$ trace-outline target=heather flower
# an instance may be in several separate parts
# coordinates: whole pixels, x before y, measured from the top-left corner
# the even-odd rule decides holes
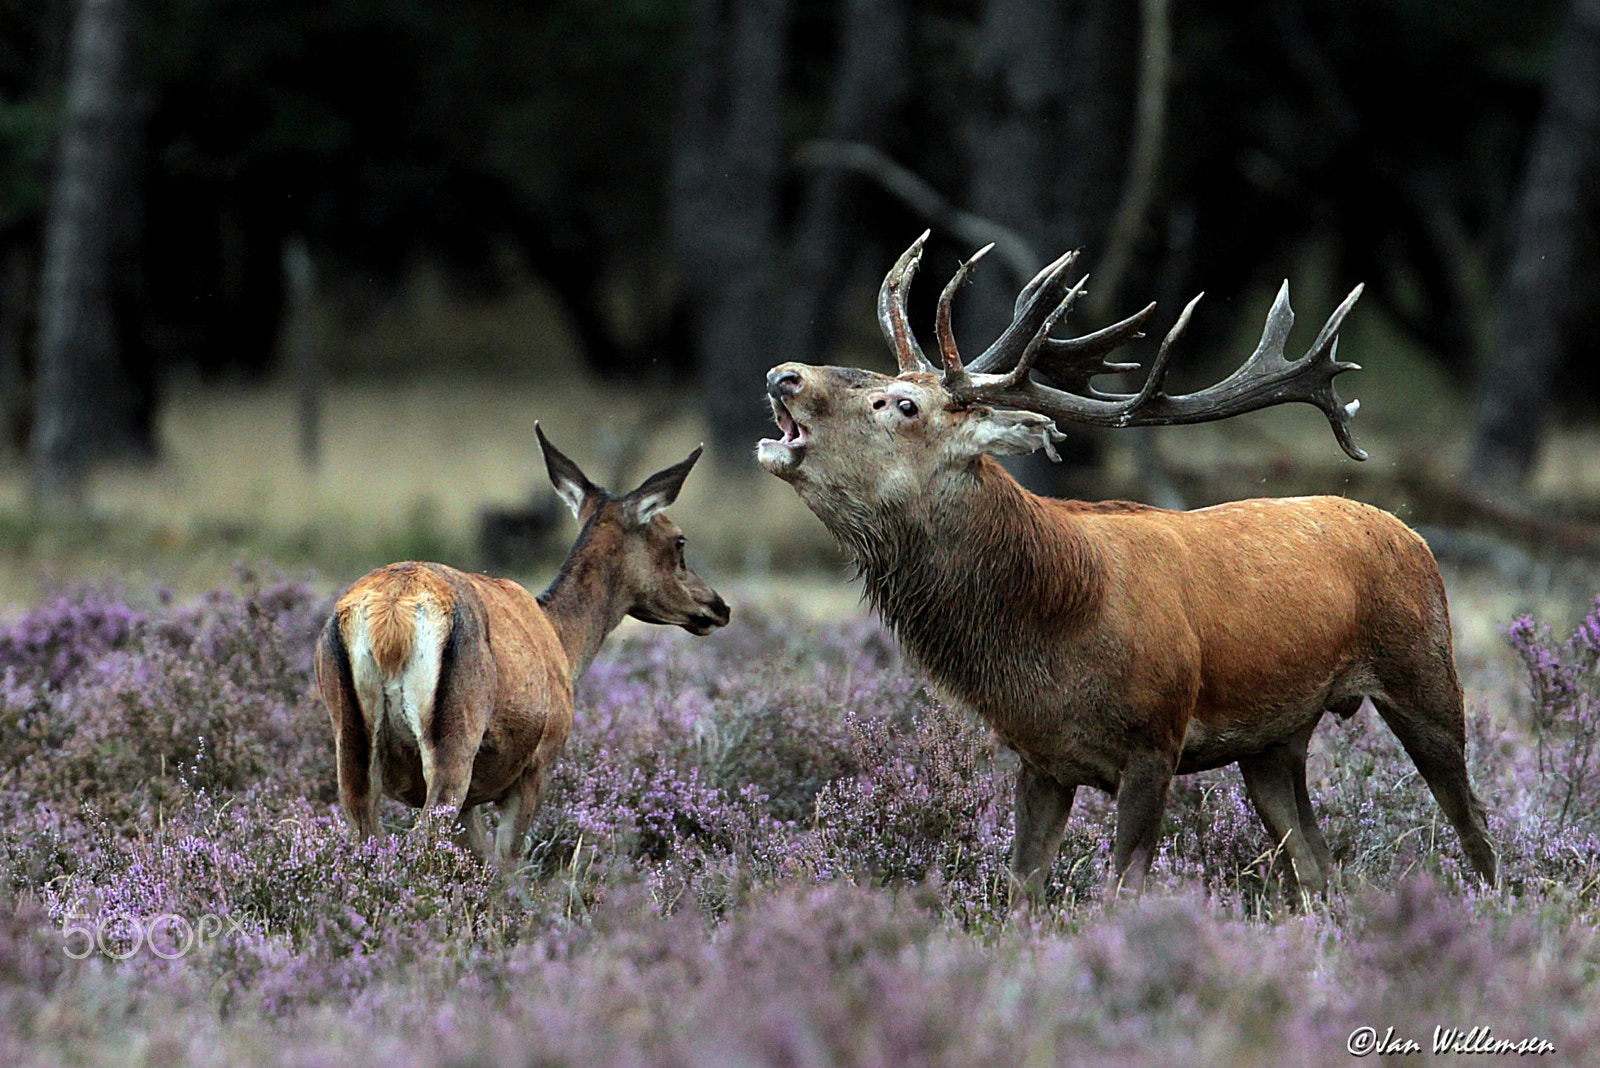
[[[551,775],[525,863],[503,872],[455,845],[451,821],[385,802],[382,835],[356,844],[335,805],[329,724],[311,689],[311,650],[329,600],[303,583],[244,577],[191,602],[93,589],[47,603],[0,638],[0,947],[0,1064],[120,1063],[130,1049],[163,1064],[423,1065],[509,1063],[662,1066],[698,1063],[873,1065],[1007,1063],[1319,1065],[1339,1060],[1354,1028],[1379,1023],[1426,1038],[1435,1022],[1489,1023],[1508,1038],[1541,1033],[1559,1049],[1540,1064],[1588,1064],[1600,1057],[1599,829],[1579,802],[1561,818],[1581,694],[1593,694],[1594,613],[1563,643],[1529,619],[1511,629],[1530,654],[1527,720],[1469,713],[1471,772],[1485,791],[1506,885],[1487,891],[1464,877],[1452,833],[1394,737],[1371,711],[1320,727],[1309,753],[1311,795],[1345,882],[1307,911],[1293,912],[1280,891],[1281,862],[1230,767],[1177,780],[1150,888],[1141,899],[1104,900],[1114,813],[1108,796],[1080,789],[1043,909],[1023,924],[1008,918],[1013,757],[974,716],[936,702],[871,619],[802,627],[743,607],[732,627],[702,641],[658,629],[617,636],[580,684],[574,733]],[[71,926],[89,926],[105,945],[78,961],[62,952]]]
[[[1506,628],[1507,639],[1528,671],[1532,697],[1532,718],[1541,774],[1550,781],[1549,798],[1557,806],[1556,823],[1559,828],[1576,819],[1593,821],[1600,810],[1600,597],[1563,644],[1555,641],[1548,625],[1535,623],[1531,616],[1521,616]]]

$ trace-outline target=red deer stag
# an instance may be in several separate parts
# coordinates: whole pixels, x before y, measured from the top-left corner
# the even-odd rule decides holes
[[[573,687],[623,616],[678,626],[703,637],[730,621],[729,606],[685,563],[683,533],[661,512],[673,502],[701,450],[652,476],[631,493],[617,497],[590,483],[578,467],[551,445],[536,425],[550,478],[582,528],[556,578],[538,598],[513,581],[462,572],[437,563],[403,562],[380,568],[359,579],[339,600],[321,635],[316,656],[317,682],[336,734],[337,772],[342,806],[358,837],[378,833],[378,802],[386,794],[415,807],[458,810],[467,845],[487,857],[492,853],[477,806],[493,800],[503,813],[494,845],[504,862],[517,859],[538,802],[544,777],[573,726]]]
[[[1348,718],[1369,698],[1399,739],[1460,836],[1472,868],[1492,883],[1497,859],[1467,775],[1463,705],[1441,577],[1426,543],[1389,513],[1339,497],[1249,500],[1181,513],[1121,501],[1099,504],[1043,498],[1025,490],[991,457],[1053,449],[1059,419],[1115,427],[1203,422],[1295,400],[1322,408],[1346,453],[1363,460],[1347,426],[1358,404],[1340,405],[1331,380],[1356,365],[1336,361],[1337,332],[1360,287],[1335,310],[1303,360],[1282,355],[1292,319],[1285,282],[1254,354],[1226,380],[1196,393],[1171,396],[1162,390],[1172,346],[1195,306],[1192,300],[1162,343],[1143,388],[1129,395],[1101,392],[1091,378],[1138,367],[1104,358],[1138,333],[1154,305],[1113,326],[1069,340],[1051,334],[1084,289],[1068,281],[1075,253],[1048,265],[1019,295],[1012,324],[978,359],[963,364],[950,329],[950,301],[978,257],[962,265],[938,302],[936,325],[942,367],[928,361],[906,322],[906,295],[926,233],[896,262],[879,291],[879,319],[901,370],[893,377],[864,370],[785,363],[768,372],[767,389],[782,438],[759,443],[759,462],[793,488],[853,557],[874,607],[944,692],[973,708],[1019,756],[1012,874],[1029,898],[1041,893],[1079,785],[1116,795],[1113,887],[1142,885],[1156,846],[1171,776],[1238,762],[1251,800],[1303,891],[1322,891],[1333,859],[1313,815],[1304,773],[1308,740],[1326,710]]]

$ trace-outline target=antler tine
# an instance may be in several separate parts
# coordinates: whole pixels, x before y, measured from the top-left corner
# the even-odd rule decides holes
[[[1194,309],[1203,296],[1203,292],[1193,297],[1186,305],[1160,344],[1157,355],[1144,384],[1129,406],[1135,410],[1148,403],[1151,398],[1161,391],[1170,363],[1172,346],[1186,329]]]
[[[924,231],[899,258],[884,278],[878,298],[878,317],[884,337],[895,354],[900,372],[923,371],[930,372],[936,369],[923,353],[908,323],[906,309],[906,297],[910,283],[919,264],[923,247],[932,231]]]
[[[951,306],[955,292],[965,283],[977,262],[995,246],[992,242],[978,250],[969,258],[961,264],[941,293],[937,306],[936,321],[936,332],[944,365],[943,382],[946,389],[953,392],[964,387],[968,381],[967,372],[963,366],[955,341],[951,324]]]
[[[997,378],[968,391],[963,399],[1028,410],[1059,419],[1104,426],[1173,425],[1213,421],[1275,405],[1297,401],[1312,404],[1324,412],[1342,449],[1354,459],[1365,460],[1368,454],[1355,445],[1348,425],[1360,402],[1340,403],[1333,382],[1336,375],[1359,367],[1336,359],[1338,329],[1363,290],[1358,285],[1331,315],[1304,358],[1291,362],[1282,355],[1293,318],[1286,281],[1267,317],[1260,343],[1248,361],[1223,381],[1194,393],[1172,396],[1162,390],[1173,344],[1181,333],[1196,302],[1191,301],[1163,343],[1149,378],[1138,394],[1082,396],[1023,377],[1003,385]]]
[[[1100,375],[1136,371],[1141,364],[1134,362],[1107,362],[1104,357],[1130,341],[1144,336],[1141,329],[1157,305],[1152,302],[1126,319],[1089,334],[1069,339],[1046,338],[1035,362],[1035,369],[1047,384],[1071,392],[1115,399],[1119,395],[1103,393],[1093,387],[1092,379]],[[1074,299],[1083,292],[1085,277],[1068,296]]]
[[[1021,316],[1037,291],[1047,280],[1076,261],[1079,254],[1079,250],[1069,250],[1056,260],[1042,268],[1020,292],[1014,305],[1014,319]]]
[[[1049,336],[1057,324],[1071,309],[1083,292],[1083,280],[1079,280],[1049,314],[1023,349],[1014,367],[1007,373],[970,375],[963,373],[961,382],[954,388],[946,381],[946,389],[958,403],[966,403],[988,392],[1010,390],[1027,381],[1044,346],[1052,340]]]
[[[1068,274],[1079,255],[1075,250],[1065,254],[1041,271],[1024,289],[1017,301],[1013,321],[992,345],[965,367],[972,374],[1006,371],[1013,367],[1021,353],[1036,335],[1040,325],[1064,299],[1068,291],[1074,288],[1068,280]]]

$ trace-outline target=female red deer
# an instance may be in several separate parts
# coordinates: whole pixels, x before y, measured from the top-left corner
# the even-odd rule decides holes
[[[1293,400],[1322,408],[1347,454],[1363,460],[1347,429],[1357,404],[1340,405],[1331,380],[1354,365],[1335,360],[1337,330],[1360,288],[1334,312],[1303,360],[1287,362],[1282,353],[1292,319],[1284,283],[1255,354],[1227,380],[1197,393],[1173,396],[1162,390],[1172,346],[1195,305],[1184,308],[1137,395],[1101,393],[1089,380],[1138,365],[1106,363],[1105,356],[1138,333],[1154,305],[1106,329],[1070,340],[1050,335],[1084,288],[1067,280],[1074,253],[1050,265],[1021,292],[1012,325],[976,360],[964,365],[950,330],[950,300],[977,258],[963,265],[940,298],[936,323],[943,368],[928,362],[906,322],[905,295],[926,234],[890,270],[879,296],[879,320],[899,363],[900,375],[789,363],[769,371],[766,384],[782,438],[759,443],[759,462],[792,486],[854,558],[874,606],[943,691],[973,708],[1020,757],[1012,873],[1030,896],[1041,892],[1079,785],[1115,793],[1114,880],[1140,885],[1155,850],[1171,775],[1238,763],[1252,802],[1304,891],[1324,888],[1333,858],[1314,818],[1304,775],[1307,741],[1326,710],[1348,718],[1369,698],[1400,740],[1459,834],[1473,869],[1492,883],[1497,859],[1466,770],[1464,718],[1442,580],[1425,542],[1389,513],[1339,497],[1249,500],[1185,513],[1120,502],[1093,504],[1044,498],[1024,490],[991,456],[1053,449],[1058,418],[1113,427],[1203,422]]]
[[[378,803],[385,793],[412,806],[458,810],[467,843],[485,857],[491,853],[477,805],[495,801],[503,811],[495,844],[502,860],[515,861],[535,811],[545,774],[564,744],[573,721],[572,688],[624,615],[706,635],[730,621],[729,606],[683,561],[684,536],[664,514],[702,451],[652,476],[620,498],[590,483],[577,466],[553,447],[536,426],[550,478],[582,527],[556,578],[537,599],[515,582],[462,572],[436,563],[404,562],[380,568],[360,579],[341,597],[322,633],[316,656],[317,682],[336,734],[338,780],[343,809],[359,838],[378,833]]]

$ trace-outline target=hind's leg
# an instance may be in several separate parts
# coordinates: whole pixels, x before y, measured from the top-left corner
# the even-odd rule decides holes
[[[1470,864],[1481,877],[1491,884],[1496,880],[1497,854],[1487,831],[1484,807],[1472,789],[1465,760],[1465,732],[1462,694],[1452,666],[1447,661],[1445,670],[1403,672],[1395,669],[1379,673],[1385,691],[1373,698],[1374,705],[1401,743],[1459,835]]]
[[[378,805],[382,795],[382,772],[380,759],[357,700],[342,637],[335,622],[330,619],[319,641],[315,663],[318,689],[334,729],[336,750],[336,770],[341,804],[351,828],[359,839],[378,834]]]
[[[459,815],[460,832],[458,836],[458,844],[479,856],[488,859],[491,855],[491,845],[484,825],[481,805],[464,806]]]
[[[468,795],[475,760],[495,704],[495,668],[477,617],[458,606],[452,617],[451,630],[441,655],[441,664],[427,713],[417,718],[425,722],[424,737],[419,739],[426,789],[425,808],[444,807],[458,812]]]
[[[442,742],[425,742],[420,746],[426,791],[424,807],[429,810],[441,807],[454,812],[460,812],[471,782],[472,767],[480,737],[452,738]]]
[[[378,807],[382,797],[382,766],[357,712],[353,717],[346,717],[336,736],[336,764],[341,805],[356,836],[363,839],[379,834]]]
[[[544,779],[544,761],[536,757],[501,803],[501,818],[495,844],[496,852],[504,865],[515,865],[522,859],[528,832],[538,807]]]

